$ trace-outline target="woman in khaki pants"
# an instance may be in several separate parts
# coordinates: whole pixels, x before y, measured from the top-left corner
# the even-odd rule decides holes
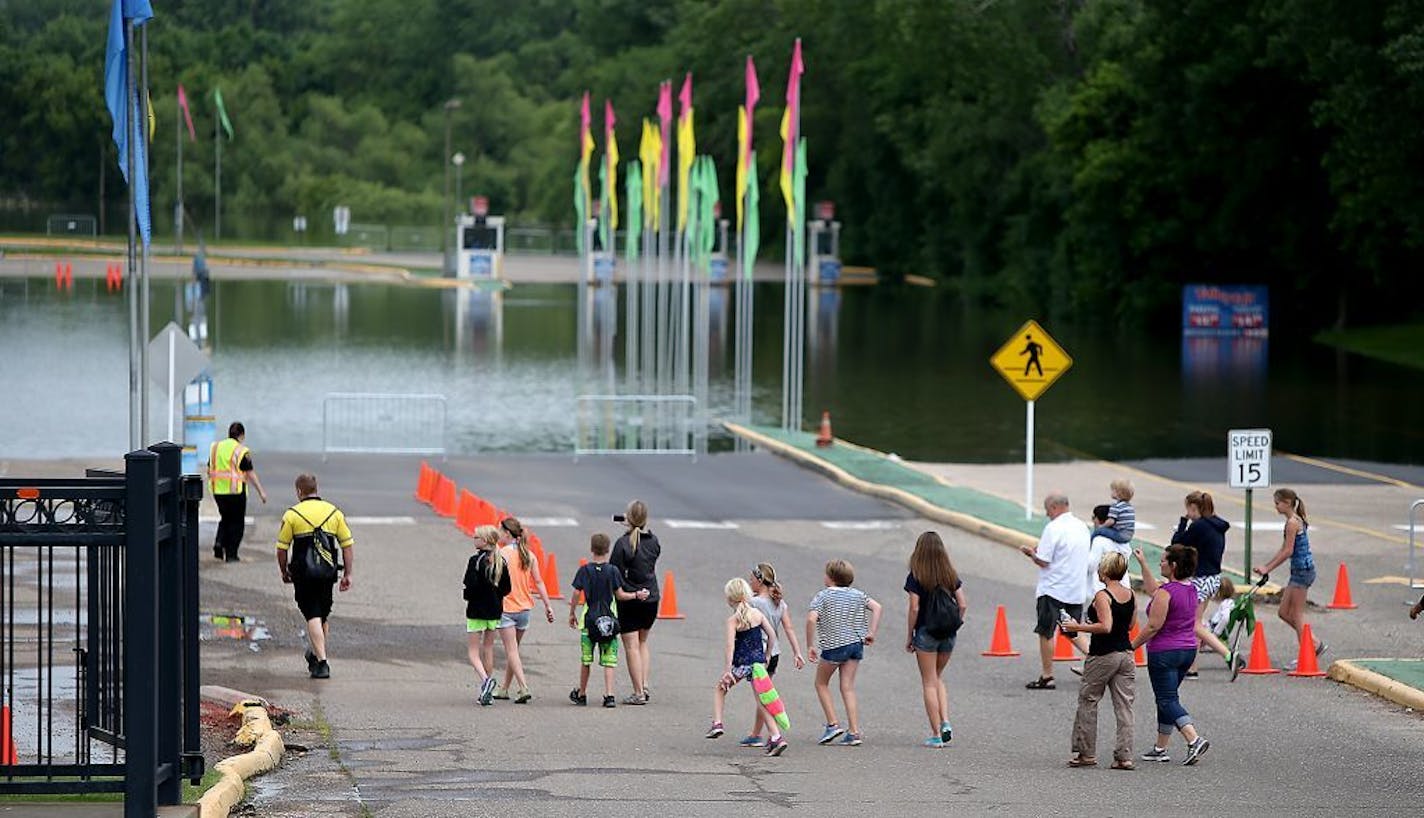
[[[1070,767],[1096,766],[1097,723],[1098,706],[1106,689],[1111,695],[1116,723],[1113,769],[1130,770],[1134,768],[1131,748],[1133,724],[1132,711],[1135,689],[1135,668],[1129,633],[1135,621],[1136,610],[1133,592],[1120,582],[1126,574],[1127,560],[1121,553],[1111,552],[1103,555],[1097,573],[1106,586],[1096,593],[1083,624],[1068,620],[1061,626],[1067,634],[1086,633],[1092,635],[1085,663],[1072,736],[1072,750],[1075,755],[1068,763]]]

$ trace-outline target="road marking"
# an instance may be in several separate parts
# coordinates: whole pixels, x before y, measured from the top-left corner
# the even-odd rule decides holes
[[[1364,580],[1364,584],[1394,584],[1408,586],[1411,584],[1409,577],[1387,575]]]
[[[527,527],[577,527],[579,524],[576,519],[569,517],[528,517],[524,518],[520,518],[520,522]]]
[[[1158,528],[1154,524],[1140,521],[1135,522],[1136,528],[1147,530],[1155,530]]]
[[[415,518],[408,516],[352,516],[346,518],[348,523],[362,525],[412,525],[416,523]]]
[[[881,520],[870,520],[866,521],[823,521],[819,524],[825,528],[835,530],[888,530],[900,528],[901,524],[897,521]]]
[[[1253,521],[1251,528],[1254,530],[1269,531],[1284,531],[1285,524],[1284,521]],[[1229,521],[1230,525],[1235,528],[1244,528],[1246,523],[1239,521]]]
[[[669,528],[680,529],[704,529],[723,530],[738,529],[738,524],[726,521],[710,521],[692,520],[667,519],[663,521]]]
[[[200,524],[208,524],[206,523],[216,524],[220,522],[220,517],[200,516],[199,519]],[[245,525],[251,526],[255,524],[255,517],[249,516],[245,516],[244,521]]]
[[[1338,472],[1344,474],[1371,480],[1407,489],[1415,489],[1420,488],[1411,483],[1381,474],[1357,469],[1309,457],[1283,452],[1279,452],[1282,456],[1300,463]]]

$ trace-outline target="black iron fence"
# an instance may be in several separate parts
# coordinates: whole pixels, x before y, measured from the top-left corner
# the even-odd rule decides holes
[[[126,817],[152,815],[158,805],[180,804],[182,779],[199,780],[205,768],[199,748],[198,561],[198,504],[203,493],[200,477],[181,474],[181,447],[166,443],[126,455],[124,473],[91,471],[83,479],[0,479],[0,683],[4,713],[0,733],[0,795],[123,792]]]

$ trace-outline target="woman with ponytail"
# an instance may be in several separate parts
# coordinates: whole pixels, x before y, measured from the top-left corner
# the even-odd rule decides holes
[[[496,683],[493,674],[493,641],[502,613],[504,597],[510,592],[511,580],[505,561],[498,552],[499,534],[494,526],[484,525],[476,528],[474,534],[475,554],[470,557],[464,577],[464,598],[466,602],[468,657],[480,680],[478,701],[483,707],[491,704]]]
[[[506,563],[510,579],[510,592],[505,596],[498,631],[507,659],[502,685],[496,688],[493,698],[500,700],[513,699],[516,704],[526,704],[532,697],[528,688],[519,647],[529,625],[533,599],[531,589],[543,602],[548,623],[554,622],[554,614],[536,561],[528,543],[528,537],[519,520],[510,516],[500,523],[499,533],[505,545],[498,552]]]
[[[619,569],[624,579],[623,589],[631,594],[647,590],[646,599],[621,602],[618,607],[619,624],[633,692],[622,702],[627,705],[645,705],[650,698],[647,683],[650,667],[649,635],[657,616],[660,598],[656,570],[661,548],[657,537],[648,530],[648,507],[640,500],[633,500],[628,504],[623,521],[629,530],[614,543],[609,562]]]
[[[1282,546],[1266,564],[1255,569],[1256,574],[1266,575],[1289,559],[1290,573],[1288,585],[1282,592],[1278,616],[1295,630],[1299,642],[1304,624],[1304,615],[1308,590],[1316,579],[1316,569],[1307,532],[1308,524],[1304,502],[1294,490],[1282,488],[1275,491],[1273,497],[1276,510],[1286,518]],[[1327,649],[1326,642],[1317,638],[1314,646],[1317,657]]]

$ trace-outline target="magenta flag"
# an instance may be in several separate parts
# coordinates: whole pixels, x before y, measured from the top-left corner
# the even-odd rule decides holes
[[[177,87],[177,99],[185,122],[190,135],[190,142],[196,142],[196,136],[184,87],[180,83]]]
[[[665,81],[660,84],[657,111],[660,123],[661,145],[661,152],[658,183],[660,188],[669,184],[669,172],[671,140],[671,127],[673,116],[671,81]]]

